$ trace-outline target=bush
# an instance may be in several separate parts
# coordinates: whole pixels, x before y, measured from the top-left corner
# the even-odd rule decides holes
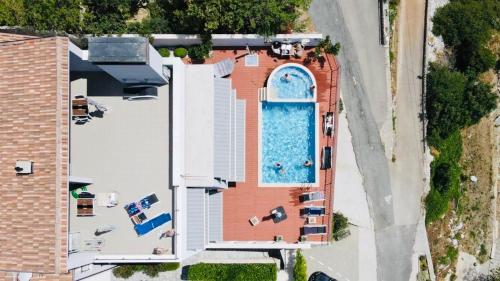
[[[165,48],[159,48],[158,50],[159,54],[163,57],[170,57],[170,53],[169,49]]]
[[[272,263],[266,264],[221,264],[200,263],[189,266],[187,270],[187,280],[208,281],[276,281],[277,277],[277,269],[276,264]]]
[[[202,61],[209,56],[211,49],[212,51],[212,46],[211,35],[209,34],[203,34],[201,35],[202,39],[202,44],[189,47],[188,50],[189,57],[193,60],[198,61]]]
[[[427,212],[426,217],[426,223],[430,223],[437,220],[448,211],[450,200],[454,199],[457,200],[461,197],[460,184],[461,169],[459,163],[462,151],[462,142],[459,130],[457,130],[444,140],[440,139],[436,144],[436,148],[439,152],[439,153],[431,164],[431,190],[425,200],[426,208]]]
[[[159,271],[162,272],[170,271],[174,271],[180,268],[180,263],[176,262],[174,263],[166,263],[158,264],[157,266],[159,267]]]
[[[174,56],[177,57],[183,58],[186,57],[186,56],[188,52],[185,48],[179,47],[181,48],[176,48],[174,51]]]
[[[121,265],[113,269],[113,273],[115,277],[126,279],[127,279],[132,276],[135,272],[140,271],[140,265],[128,264],[124,265]]]
[[[161,263],[159,264],[127,264],[121,265],[113,269],[113,273],[116,277],[126,279],[132,276],[136,272],[142,272],[150,277],[157,277],[160,272],[171,271],[176,270],[180,267],[180,263]]]
[[[332,43],[329,35],[327,35],[324,39],[319,42],[315,49],[315,56],[317,57],[321,56],[322,51],[328,54],[338,55],[339,51],[340,51],[341,47],[340,43],[338,42],[334,44]]]
[[[332,235],[335,240],[339,240],[340,236],[348,226],[348,219],[341,213],[334,213],[333,216],[333,231]]]
[[[306,281],[307,279],[307,264],[305,259],[301,252],[301,250],[298,250],[295,259],[294,269],[293,271],[294,281]]]

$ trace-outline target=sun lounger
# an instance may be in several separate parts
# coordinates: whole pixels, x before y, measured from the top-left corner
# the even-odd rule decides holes
[[[323,134],[326,136],[332,136],[334,127],[334,117],[333,112],[328,112],[323,115]]]
[[[309,193],[304,193],[299,196],[299,201],[301,202],[316,201],[320,201],[325,200],[325,197],[323,192],[307,192]]]
[[[328,146],[322,148],[322,156],[321,169],[326,170],[324,169],[329,169],[331,168],[332,154],[332,148]]]
[[[327,229],[326,225],[306,225],[301,228],[301,235],[324,235],[327,233]]]
[[[144,235],[148,233],[154,229],[172,220],[170,213],[163,213],[141,224],[138,224],[134,226],[136,233],[140,236]]]
[[[301,216],[324,216],[325,214],[325,207],[320,207],[312,206],[308,207],[302,208],[300,212]]]

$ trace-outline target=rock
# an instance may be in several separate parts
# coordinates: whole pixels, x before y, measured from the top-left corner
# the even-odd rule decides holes
[[[476,183],[477,183],[478,179],[476,176],[471,176],[470,178],[471,182]]]

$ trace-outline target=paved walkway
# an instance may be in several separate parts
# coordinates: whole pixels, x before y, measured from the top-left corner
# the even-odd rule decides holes
[[[420,221],[420,196],[424,185],[422,181],[423,175],[418,169],[411,170],[419,150],[407,154],[408,164],[394,167],[387,158],[387,152],[391,150],[385,136],[387,109],[387,87],[385,74],[387,70],[385,47],[379,45],[378,36],[378,1],[366,0],[355,1],[345,0],[328,1],[324,0],[314,0],[311,6],[310,13],[318,31],[331,36],[334,41],[339,41],[342,45],[342,50],[338,58],[341,65],[341,86],[344,96],[343,102],[348,113],[349,127],[353,137],[353,143],[357,164],[363,177],[363,182],[376,235],[377,265],[377,280],[387,280],[402,281],[411,279],[414,260],[417,226]],[[423,45],[418,29],[423,30],[423,17],[416,20],[412,17],[419,17],[421,8],[416,0],[406,6],[409,12],[411,8],[418,9],[410,16],[409,24],[415,31],[410,32],[408,36],[418,36],[409,43]],[[412,88],[409,94],[418,93],[419,89],[414,87],[416,76],[412,77],[411,73],[418,68],[418,64],[412,64],[423,54],[413,47],[403,56],[412,56],[406,66],[411,67],[407,81]],[[418,112],[414,111],[414,106],[419,106],[418,101],[408,100],[408,112],[403,112],[409,119],[418,117]],[[414,130],[414,121],[400,121],[398,116],[397,122],[402,126],[411,126],[406,132],[413,133],[406,136],[421,140]],[[405,139],[396,140],[400,145],[401,150],[411,150],[416,148],[410,143],[411,147],[406,147]],[[411,184],[407,186],[405,179],[407,172],[411,177]],[[403,155],[400,161],[406,161]],[[401,106],[402,111],[406,108]]]
[[[345,239],[337,242],[332,242],[332,245],[325,247],[316,247],[303,251],[308,261],[308,270],[310,275],[316,271],[322,271],[339,280],[348,280],[352,281],[361,280],[365,281],[376,280],[376,254],[375,239],[372,221],[369,214],[367,198],[362,183],[363,179],[358,169],[352,143],[352,138],[348,126],[345,112],[340,114],[338,122],[339,124],[339,134],[337,164],[337,171],[336,175],[334,201],[334,211],[343,213],[353,225],[350,229],[351,235]]]

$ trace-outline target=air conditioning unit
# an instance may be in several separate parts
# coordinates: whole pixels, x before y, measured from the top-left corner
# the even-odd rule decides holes
[[[17,160],[16,163],[15,169],[17,174],[20,175],[32,174],[33,172],[33,161],[19,160]]]

